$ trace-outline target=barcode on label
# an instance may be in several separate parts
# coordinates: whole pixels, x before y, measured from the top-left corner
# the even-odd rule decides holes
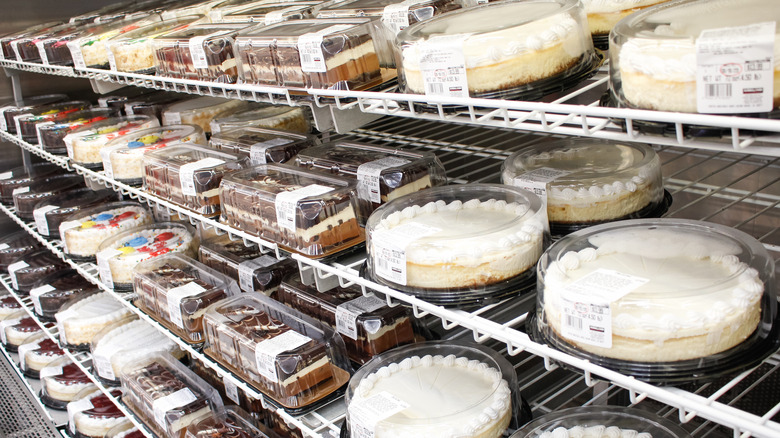
[[[583,328],[583,322],[582,318],[575,317],[570,315],[566,315],[565,320],[565,324],[569,327],[570,327],[574,328],[578,330],[582,330]]]
[[[427,89],[427,91],[432,94],[440,94],[444,93],[444,85],[440,83],[428,83],[427,85],[426,83]]]
[[[312,61],[312,59],[311,55],[307,54],[301,54],[302,59],[303,63],[311,63]]]
[[[712,98],[730,98],[732,95],[732,84],[728,83],[721,84],[706,84],[706,91],[707,97]]]

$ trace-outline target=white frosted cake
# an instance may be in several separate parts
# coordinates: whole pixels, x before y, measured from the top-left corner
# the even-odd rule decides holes
[[[136,320],[126,324],[122,325],[104,334],[102,338],[92,345],[93,362],[97,375],[106,380],[113,381],[118,381],[120,372],[124,365],[143,358],[150,354],[164,352],[170,353],[177,357],[181,356],[181,351],[173,341],[147,322],[142,320]]]
[[[95,335],[106,326],[131,314],[131,310],[126,307],[110,294],[106,292],[90,296],[74,303],[56,314],[56,319],[61,331],[60,335],[61,341],[64,345],[71,345],[78,346],[90,343]]]
[[[92,388],[97,389],[95,385],[83,371],[67,357],[64,357],[55,361],[43,368],[40,372],[40,378],[42,386],[42,393],[51,401],[55,404],[59,404],[60,408],[64,408],[66,403],[70,402],[82,391]]]
[[[19,347],[20,361],[23,352],[24,354],[24,369],[27,371],[38,372],[43,368],[55,360],[65,355],[64,351],[60,349],[56,342],[44,335],[40,338],[33,342],[29,342]]]
[[[137,130],[150,128],[158,126],[159,122],[156,118],[147,116],[128,116],[130,117],[114,118],[75,130],[65,136],[64,141],[67,148],[69,157],[77,163],[91,165],[102,164],[100,149],[107,145],[112,140]]]
[[[642,9],[669,0],[582,0],[583,5],[586,12],[590,30],[593,35],[608,35],[611,30],[618,21],[627,16]]]
[[[583,302],[580,294],[572,295],[572,287],[582,288],[580,279],[590,274],[589,279],[604,275],[606,269],[638,280],[630,290],[607,300],[611,308],[611,344],[586,342],[567,336],[567,340],[581,350],[606,357],[638,362],[670,362],[704,357],[724,351],[741,343],[753,333],[761,317],[761,298],[765,289],[757,271],[736,257],[743,251],[737,244],[718,237],[715,233],[706,233],[683,227],[659,226],[617,228],[592,234],[588,239],[590,247],[558,254],[549,264],[543,279],[543,305],[544,319],[552,330],[560,336],[566,328],[576,326],[570,317],[566,302]]]
[[[126,418],[123,412],[100,390],[97,390],[85,395],[79,394],[79,399],[73,402],[82,405],[75,409],[70,409],[68,414],[72,413],[72,422],[71,427],[83,438],[103,438],[109,430],[125,423],[130,423],[130,420]],[[118,390],[113,390],[111,395],[118,396],[122,394]]]
[[[358,425],[361,406],[389,394],[409,406],[375,424],[373,437],[378,438],[438,438],[451,437],[474,438],[500,438],[509,425],[512,418],[512,398],[508,384],[499,371],[482,362],[452,355],[414,356],[378,369],[361,380],[349,401],[348,418],[351,432],[359,429]]]
[[[108,238],[130,229],[153,222],[152,218],[147,209],[138,204],[126,203],[117,203],[91,209],[83,215],[79,214],[77,218],[63,222],[60,226],[60,235],[65,246],[65,252],[72,256],[87,257],[92,257],[96,254],[101,243]]]
[[[483,201],[472,199],[465,202],[458,200],[448,203],[442,200],[407,207],[386,215],[374,226],[370,227],[370,255],[375,268],[382,262],[380,248],[384,242],[397,242],[409,233],[408,229],[423,230],[424,235],[408,243],[405,247],[406,286],[431,289],[478,287],[497,283],[514,277],[529,270],[535,265],[543,250],[545,225],[542,221],[543,216],[530,211],[529,205],[493,199]]]
[[[743,26],[750,24],[774,21],[780,21],[780,10],[772,1],[760,0],[708,0],[704,1],[683,3],[678,7],[671,7],[654,12],[650,10],[635,20],[622,23],[615,29],[620,35],[620,46],[609,48],[613,53],[612,67],[613,83],[620,84],[620,91],[628,104],[640,108],[668,111],[687,112],[697,112],[697,40],[703,30]],[[776,26],[774,42],[773,91],[773,108],[780,106],[780,33],[780,26]]]
[[[570,428],[560,427],[556,428],[551,431],[545,431],[537,435],[538,438],[653,438],[652,434],[645,432],[641,433],[631,429],[622,429],[615,426],[600,425],[596,426],[577,426]]]
[[[462,50],[468,85],[468,91],[473,94],[510,89],[554,76],[576,66],[584,56],[593,52],[592,42],[586,27],[584,13],[578,3],[567,0],[558,2],[540,2],[532,1],[499,3],[447,13],[399,34],[401,41],[402,74],[407,92],[425,93],[426,89],[420,62],[427,50],[423,47],[433,47],[441,44],[451,46],[454,39]]]
[[[663,194],[660,160],[654,150],[647,145],[590,140],[568,140],[557,140],[526,147],[507,158],[502,170],[502,179],[505,184],[531,189],[537,185],[545,187],[546,193],[548,218],[551,224],[589,224],[620,219],[649,208],[661,201]]]

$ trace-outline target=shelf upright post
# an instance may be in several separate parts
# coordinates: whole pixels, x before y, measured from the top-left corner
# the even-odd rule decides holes
[[[11,82],[14,100],[17,105],[21,104],[23,97],[21,85],[21,78],[19,70],[13,69],[5,68],[6,76],[10,78]],[[32,165],[30,152],[23,148],[21,152],[22,156],[22,163],[25,168],[28,171],[32,170]]]

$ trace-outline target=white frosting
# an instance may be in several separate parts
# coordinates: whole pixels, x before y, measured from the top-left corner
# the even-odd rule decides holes
[[[116,328],[103,336],[92,349],[94,355],[108,358],[117,377],[125,364],[157,352],[172,352],[176,347],[175,343],[148,323],[142,320],[137,320]]]
[[[98,214],[80,219],[82,226],[75,228],[67,229],[62,236],[69,254],[81,256],[92,256],[96,254],[100,245],[103,241],[124,231],[152,222],[152,218],[142,206],[126,206],[104,211]],[[134,217],[112,222],[113,217],[118,216],[128,211],[135,212]],[[104,220],[98,220],[99,215],[112,215]]]
[[[132,283],[132,269],[140,262],[163,254],[162,247],[167,248],[167,252],[173,253],[178,252],[186,252],[190,251],[193,240],[193,236],[185,229],[177,227],[164,229],[160,228],[143,229],[111,244],[109,248],[118,249],[123,253],[112,257],[108,260],[113,282],[127,284]],[[130,246],[126,246],[128,242],[139,237],[145,238],[147,243],[137,248],[147,248],[154,240],[156,236],[167,232],[173,233],[174,236],[161,245],[155,247],[155,251],[140,251]]]
[[[56,314],[57,322],[61,323],[68,343],[74,345],[91,342],[93,336],[101,329],[110,323],[130,314],[132,312],[111,295],[104,292],[83,299],[68,308],[66,313],[73,315],[63,320],[60,313]]]
[[[614,426],[596,425],[598,426],[577,426],[567,429],[563,427],[558,427],[550,431],[545,431],[539,434],[537,438],[653,438],[651,433],[644,432],[639,433],[635,430],[629,429],[624,429]]]
[[[750,315],[764,293],[764,286],[756,270],[737,259],[740,249],[736,244],[694,233],[661,229],[627,229],[594,236],[589,240],[595,247],[566,253],[550,265],[544,279],[544,292],[545,308],[556,315],[562,307],[561,293],[567,285],[599,268],[608,269],[648,279],[647,283],[612,303],[613,335],[662,343],[666,339],[705,335],[729,325],[742,323],[744,315]]]
[[[411,405],[402,411],[378,423],[375,432],[376,438],[422,436],[433,437],[467,437],[476,436],[508,420],[507,416],[511,414],[511,394],[508,384],[499,371],[482,362],[452,355],[444,356],[414,356],[381,368],[363,378],[357,387],[349,405],[354,405],[380,392],[388,392]],[[500,429],[498,436],[505,430]]]
[[[430,202],[423,206],[415,205],[390,214],[379,223],[374,232],[394,228],[405,223],[411,222],[439,228],[441,231],[429,235],[410,244],[406,249],[407,262],[423,264],[448,262],[468,266],[479,266],[485,262],[484,257],[508,251],[516,252],[519,247],[530,245],[541,251],[541,245],[535,245],[541,242],[545,227],[539,215],[529,211],[528,205],[506,202],[502,200],[491,199],[487,201],[472,200],[466,202],[454,201],[448,204],[444,201]]]

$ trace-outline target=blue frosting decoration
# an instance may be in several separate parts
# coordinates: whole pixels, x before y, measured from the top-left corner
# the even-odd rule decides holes
[[[114,217],[114,215],[109,213],[102,213],[95,217],[96,222],[97,221],[105,221],[109,220]]]
[[[142,142],[138,141],[127,142],[127,147],[132,149],[142,147],[146,145]]]
[[[142,236],[138,236],[128,241],[127,245],[133,247],[138,247],[144,245],[148,242],[147,238],[146,238]]]

